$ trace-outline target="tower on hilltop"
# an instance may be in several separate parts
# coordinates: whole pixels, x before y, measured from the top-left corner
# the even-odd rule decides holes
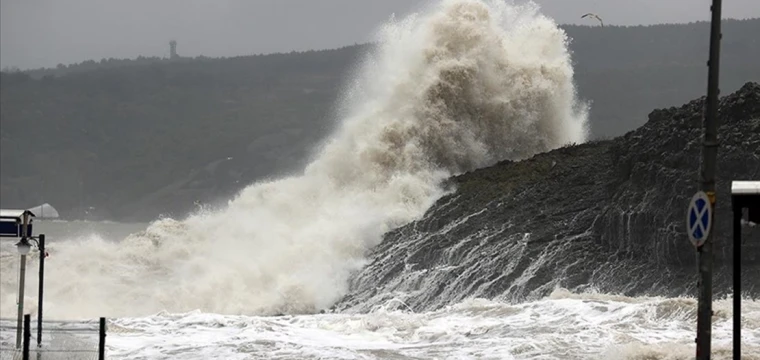
[[[170,43],[170,59],[176,59],[179,57],[176,50],[177,44],[178,43],[174,40],[171,40]]]

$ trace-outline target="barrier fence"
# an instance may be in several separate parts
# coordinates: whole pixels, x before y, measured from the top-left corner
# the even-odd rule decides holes
[[[46,320],[42,322],[42,332],[38,331],[37,322],[31,322],[31,315],[24,315],[21,346],[17,348],[17,319],[0,318],[0,360],[25,360],[29,359],[46,360],[88,360],[92,359],[105,360],[105,340],[107,327],[105,318],[92,321],[66,321]]]

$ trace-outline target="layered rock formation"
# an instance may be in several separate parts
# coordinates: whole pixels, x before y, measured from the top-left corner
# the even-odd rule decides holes
[[[507,161],[455,177],[450,182],[457,189],[441,199],[419,220],[388,233],[382,243],[371,252],[368,265],[352,278],[350,294],[334,308],[347,311],[364,311],[395,298],[403,301],[415,311],[433,309],[470,297],[481,297],[509,301],[520,301],[542,297],[559,287],[577,291],[597,291],[630,295],[695,295],[698,280],[696,253],[685,232],[686,209],[691,196],[698,190],[703,132],[703,111],[705,98],[700,98],[681,107],[653,111],[645,125],[616,139],[565,147],[518,162]],[[714,287],[717,298],[730,293],[732,252],[730,190],[730,180],[760,179],[760,84],[748,83],[738,91],[721,99],[719,110],[719,148],[718,152]],[[751,297],[760,293],[760,227],[744,229],[743,260],[743,291]]]

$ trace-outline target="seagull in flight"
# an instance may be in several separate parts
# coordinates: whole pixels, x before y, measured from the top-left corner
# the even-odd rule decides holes
[[[592,17],[597,19],[600,23],[602,27],[604,26],[603,21],[601,18],[601,17],[596,14],[592,13],[587,13],[582,16],[581,17],[581,18]]]

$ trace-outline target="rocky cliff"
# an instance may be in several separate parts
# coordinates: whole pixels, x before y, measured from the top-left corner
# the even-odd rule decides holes
[[[703,132],[702,117],[705,98],[700,98],[681,107],[653,111],[644,126],[615,139],[565,147],[518,162],[509,161],[451,178],[452,192],[438,201],[421,219],[388,233],[382,243],[370,253],[368,265],[351,279],[351,291],[335,309],[347,311],[364,311],[395,298],[403,301],[415,311],[433,309],[470,297],[482,297],[510,301],[521,301],[545,296],[557,287],[578,291],[596,291],[629,295],[695,295],[698,279],[696,252],[685,234],[685,216],[688,202],[698,187]],[[760,179],[760,85],[748,82],[738,91],[721,99],[719,111],[719,148],[718,153],[714,288],[718,297],[730,293],[732,252],[730,193],[730,180]],[[760,291],[760,229],[747,227],[744,232],[743,291],[755,297]]]

